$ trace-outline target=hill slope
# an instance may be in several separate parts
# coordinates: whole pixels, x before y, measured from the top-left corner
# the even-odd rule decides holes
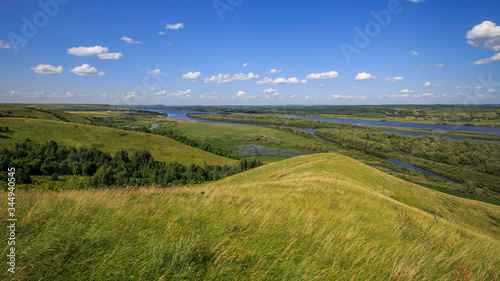
[[[12,146],[16,142],[21,142],[27,138],[40,143],[45,143],[51,140],[55,140],[59,144],[78,147],[89,147],[93,146],[105,152],[114,153],[119,150],[130,150],[144,149],[149,150],[156,161],[164,161],[168,162],[173,161],[181,162],[187,165],[192,163],[200,165],[204,163],[216,165],[233,164],[237,161],[209,153],[180,143],[169,138],[155,135],[117,129],[65,122],[24,118],[0,118],[2,126],[7,126],[14,132],[4,133],[0,134],[0,148]]]
[[[168,280],[175,279],[224,280],[350,280],[498,280],[500,261],[499,207],[446,195],[400,180],[350,158],[336,154],[318,154],[297,157],[268,165],[212,183],[193,188],[43,192],[19,192],[17,206],[21,206],[19,217],[19,272],[14,276],[20,280],[56,279],[73,280]]]
[[[43,105],[32,105],[32,107],[24,106],[16,106],[0,104],[0,115],[7,117],[19,117],[28,118],[43,119],[61,121],[88,124],[90,123],[89,119],[79,115],[75,114],[68,113],[63,111],[45,108]]]

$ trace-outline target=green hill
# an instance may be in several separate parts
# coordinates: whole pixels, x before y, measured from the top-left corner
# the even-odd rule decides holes
[[[90,123],[89,119],[79,115],[75,114],[68,113],[63,111],[53,109],[41,107],[40,105],[24,106],[18,106],[6,105],[0,104],[0,117],[21,117],[26,118],[45,119],[50,120],[70,122],[86,124]]]
[[[1,126],[8,126],[12,132],[4,133],[0,133],[0,148],[13,146],[15,142],[21,142],[28,137],[35,142],[44,143],[53,140],[62,145],[78,147],[94,147],[106,152],[113,154],[119,150],[125,150],[129,151],[143,149],[150,151],[155,160],[168,162],[175,161],[185,164],[190,164],[192,163],[200,165],[204,163],[216,165],[233,164],[237,161],[209,153],[177,142],[169,138],[156,135],[148,134],[105,127],[101,127],[58,121],[24,118],[0,118]]]
[[[212,183],[190,188],[122,190],[118,189],[53,192],[18,192],[16,206],[20,208],[18,216],[18,271],[12,280],[236,280],[500,280],[500,207],[436,192],[401,180],[347,157],[336,154],[316,154],[297,157],[274,163]],[[5,243],[3,255],[8,251]],[[0,275],[7,277],[5,269]]]

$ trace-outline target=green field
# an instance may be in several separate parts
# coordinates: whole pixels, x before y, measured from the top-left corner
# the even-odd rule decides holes
[[[272,150],[305,153],[315,153],[315,151],[298,147],[296,145],[305,145],[322,147],[327,151],[336,151],[337,149],[322,142],[314,138],[307,138],[269,128],[257,126],[233,125],[226,125],[170,120],[162,122],[158,130],[170,130],[177,134],[185,135],[190,138],[209,143],[214,146],[222,149],[238,151],[238,146],[242,146],[253,145],[267,149]],[[268,155],[259,155],[255,157],[266,163],[278,161],[292,157],[289,155]]]
[[[200,165],[204,163],[216,165],[233,164],[237,161],[209,153],[177,142],[169,138],[156,135],[110,128],[106,127],[101,127],[57,121],[44,120],[25,118],[0,118],[2,126],[8,126],[12,132],[4,133],[0,133],[0,148],[11,147],[14,143],[22,141],[27,138],[39,143],[45,143],[55,139],[61,145],[80,147],[94,147],[105,152],[113,154],[120,150],[130,151],[144,149],[150,151],[155,160],[168,162],[175,161],[190,164],[192,163]]]
[[[189,188],[158,189],[154,188],[132,189],[87,190],[56,192],[19,191],[17,195],[18,217],[18,248],[17,273],[8,280],[287,280],[498,280],[500,276],[500,207],[446,195],[393,177],[350,158],[336,154],[316,154],[297,157],[264,166],[217,182]],[[4,280],[8,273],[3,270],[0,274]],[[8,250],[3,245],[3,255]]]
[[[0,117],[17,117],[41,119],[70,122],[88,124],[92,121],[90,119],[80,115],[76,114],[67,113],[67,112],[50,109],[43,108],[39,106],[35,105],[31,107],[4,105],[0,105]]]

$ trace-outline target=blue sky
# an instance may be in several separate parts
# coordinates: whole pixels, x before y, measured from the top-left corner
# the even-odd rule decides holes
[[[0,12],[0,102],[5,103],[96,103],[119,104],[212,105],[369,104],[500,104],[500,3],[494,0],[486,1],[391,0],[387,1],[299,1],[286,0],[264,1],[255,0],[103,1],[42,0],[38,1],[2,1]]]

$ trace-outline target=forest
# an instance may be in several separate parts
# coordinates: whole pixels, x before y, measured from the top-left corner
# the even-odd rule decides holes
[[[0,150],[0,169],[5,172],[8,167],[16,167],[16,182],[21,183],[32,183],[31,176],[40,175],[51,176],[52,180],[57,180],[62,175],[82,175],[91,177],[89,182],[91,187],[122,186],[143,186],[155,184],[166,187],[179,185],[192,184],[216,180],[263,165],[260,161],[243,159],[236,166],[200,165],[192,164],[188,166],[174,162],[165,163],[154,160],[149,151],[141,150],[135,151],[130,154],[126,151],[120,150],[113,156],[94,148],[79,148],[58,145],[54,140],[44,144],[38,144],[28,139],[21,143],[16,143],[13,150],[4,149]]]

